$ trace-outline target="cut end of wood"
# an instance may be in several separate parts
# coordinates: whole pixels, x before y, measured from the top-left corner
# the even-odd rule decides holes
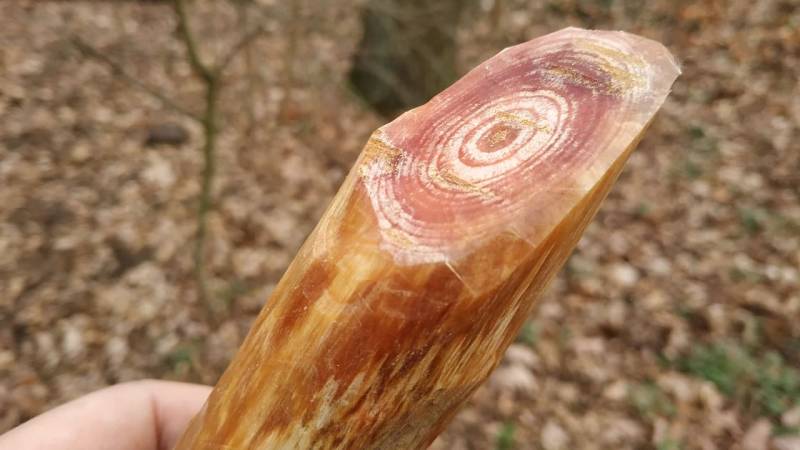
[[[680,71],[673,57],[660,43],[623,32],[593,31],[570,28],[506,49],[480,65],[428,103],[406,113],[373,134],[356,169],[367,192],[381,233],[381,247],[402,264],[455,262],[502,233],[513,233],[535,247],[574,205],[590,191],[618,158],[626,156],[626,152],[663,102]]]

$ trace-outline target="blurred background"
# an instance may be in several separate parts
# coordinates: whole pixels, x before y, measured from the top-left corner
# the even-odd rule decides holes
[[[146,377],[212,383],[220,376],[273,287],[337,189],[371,131],[405,109],[418,104],[503,47],[569,26],[628,30],[663,42],[682,62],[682,76],[598,216],[495,373],[432,447],[436,449],[800,449],[800,24],[799,0],[583,0],[403,0],[221,0],[213,2],[128,1],[100,2],[3,1],[0,5],[0,433],[64,401],[108,385]]]

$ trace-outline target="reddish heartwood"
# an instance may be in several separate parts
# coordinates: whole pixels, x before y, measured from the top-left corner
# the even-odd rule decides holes
[[[668,50],[656,42],[621,32],[589,31],[570,28],[506,49],[472,71],[424,105],[410,111],[375,132],[329,208],[282,278],[232,363],[176,448],[181,449],[410,449],[426,447],[491,372],[529,314],[537,296],[563,264],[616,179],[631,151],[667,96],[679,70]]]

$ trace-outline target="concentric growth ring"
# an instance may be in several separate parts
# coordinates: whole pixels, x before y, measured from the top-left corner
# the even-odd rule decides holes
[[[635,95],[642,78],[635,74],[643,69],[612,47],[603,47],[593,43],[582,46],[557,41],[509,48],[477,68],[425,105],[409,112],[377,131],[368,145],[360,170],[363,181],[379,223],[385,247],[402,260],[411,263],[439,261],[454,257],[460,241],[487,238],[505,224],[513,223],[529,206],[527,201],[537,192],[559,186],[570,169],[590,164],[597,148],[614,135],[616,121],[630,95]]]

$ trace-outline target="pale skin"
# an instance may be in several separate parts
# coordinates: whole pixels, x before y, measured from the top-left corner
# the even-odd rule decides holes
[[[32,419],[0,436],[0,449],[37,450],[168,450],[173,447],[190,420],[200,409],[211,391],[210,387],[191,384],[149,380],[126,383],[103,389],[67,403]]]

